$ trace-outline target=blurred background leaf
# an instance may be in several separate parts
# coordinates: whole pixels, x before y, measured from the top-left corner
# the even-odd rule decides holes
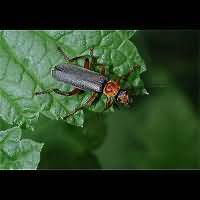
[[[142,102],[142,101],[131,111],[121,111],[114,114],[110,114],[107,119],[108,129],[108,137],[104,144],[98,149],[96,154],[100,160],[103,168],[112,168],[129,169],[133,168],[142,169],[158,169],[181,168],[199,168],[199,133],[197,130],[198,125],[196,117],[192,111],[192,108],[190,104],[181,93],[171,88],[163,93],[150,98]]]
[[[101,164],[99,163],[98,159],[94,153],[93,153],[95,149],[99,148],[102,144],[106,136],[106,129],[104,119],[105,118],[101,113],[97,113],[87,112],[86,117],[85,127],[83,128],[73,126],[69,125],[62,121],[58,120],[51,120],[45,117],[40,117],[35,131],[31,133],[26,130],[24,130],[23,134],[25,138],[30,138],[35,140],[44,142],[45,145],[41,154],[41,161],[39,165],[39,169],[86,169],[101,168]]]

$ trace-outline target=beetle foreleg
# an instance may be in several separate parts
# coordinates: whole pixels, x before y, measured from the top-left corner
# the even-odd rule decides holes
[[[123,80],[127,81],[129,76],[131,75],[134,70],[134,68],[138,67],[138,65],[134,65],[133,67],[129,69],[128,73],[120,77],[119,78],[118,82],[120,82],[120,80]]]
[[[108,98],[107,96],[107,99],[105,107],[103,111],[103,112],[110,108],[111,107],[113,103],[113,99],[112,98]]]
[[[75,109],[74,111],[70,113],[62,119],[66,120],[68,117],[69,117],[75,114],[75,113],[88,107],[93,103],[98,94],[99,93],[94,93],[96,92],[92,93],[92,95],[88,97],[87,101],[86,102],[83,106],[80,107]]]
[[[128,73],[120,78],[124,80],[127,81],[128,77],[130,76],[133,71],[133,69],[129,69]]]

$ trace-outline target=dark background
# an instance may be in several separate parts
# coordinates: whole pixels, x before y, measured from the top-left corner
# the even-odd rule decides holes
[[[135,103],[134,107],[130,109],[122,109],[113,113],[95,113],[87,112],[85,126],[82,128],[71,126],[62,121],[54,121],[41,117],[39,123],[34,132],[24,132],[24,137],[32,138],[45,143],[41,156],[41,161],[39,165],[39,169],[66,169],[70,168],[83,169],[151,169],[195,169],[200,167],[200,148],[199,125],[199,100],[198,96],[199,74],[198,65],[199,57],[198,52],[199,41],[198,36],[200,31],[160,30],[146,30],[137,32],[136,36],[132,39],[138,48],[146,63],[148,71],[142,75],[146,87],[150,95],[145,97],[138,98]]]

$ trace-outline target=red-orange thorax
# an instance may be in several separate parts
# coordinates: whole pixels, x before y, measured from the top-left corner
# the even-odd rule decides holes
[[[116,96],[119,90],[120,90],[120,86],[118,82],[111,80],[109,81],[108,81],[104,87],[103,92],[103,94],[107,96],[108,97],[112,97]]]

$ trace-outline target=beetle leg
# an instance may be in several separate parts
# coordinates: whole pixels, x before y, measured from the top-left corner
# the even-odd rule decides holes
[[[128,81],[127,80],[128,78],[134,70],[134,68],[138,67],[138,65],[134,65],[133,67],[129,69],[128,73],[120,77],[119,76],[119,81],[122,80]]]
[[[133,71],[133,69],[129,69],[128,73],[124,75],[119,77],[119,79],[115,80],[119,85],[120,83],[120,81],[123,80],[127,81],[128,79],[128,78]]]
[[[95,59],[97,58],[93,56],[93,48],[88,49],[90,50],[90,55],[77,56],[77,57],[72,58],[69,60],[70,62],[73,61],[80,59],[85,59],[85,60],[84,65],[84,69],[85,68],[89,69],[89,66],[87,67],[88,64],[85,64],[85,63],[89,63],[89,57],[93,58],[92,59],[92,62],[94,58]],[[85,66],[86,65],[86,68]]]
[[[105,65],[103,64],[98,64],[96,65],[100,67],[100,73],[103,75],[105,75]]]
[[[123,80],[127,81],[128,78],[133,71],[133,69],[129,69],[128,73],[120,77],[119,80]]]
[[[69,62],[70,59],[64,52],[61,48],[62,47],[57,47],[57,49],[61,54],[64,58],[66,62]]]
[[[90,67],[90,63],[88,58],[86,58],[84,62],[84,67],[85,69],[89,69]]]
[[[111,107],[113,103],[113,99],[112,98],[108,98],[107,96],[107,99],[105,107],[103,111],[103,112],[110,108]]]
[[[100,67],[100,73],[103,75],[105,75],[105,65],[103,64],[97,64],[95,65]],[[84,62],[84,68],[89,69],[90,67],[90,63],[88,58],[86,58]],[[93,62],[94,61],[90,62],[93,63]],[[96,57],[95,58],[96,60]],[[92,59],[93,59],[93,58],[92,57]]]
[[[35,92],[34,95],[37,95],[48,94],[52,92],[53,92],[60,95],[66,96],[70,96],[77,95],[81,90],[77,88],[76,88],[69,92],[62,91],[56,88],[52,88],[54,89],[50,89],[46,91],[39,92]]]
[[[70,59],[69,58],[69,62],[71,62],[81,59],[88,59],[89,56],[85,55],[81,56],[74,57]]]
[[[63,55],[64,59],[68,62],[73,62],[80,59],[85,59],[84,64],[84,68],[89,69],[90,67],[89,57],[93,58],[92,59],[91,63],[94,64],[96,63],[96,59],[97,59],[93,54],[93,48],[90,48],[90,55],[86,55],[74,57],[70,59],[64,52],[60,47],[57,47],[58,51]],[[95,65],[100,66],[100,72],[103,76],[105,73],[105,65],[101,64],[97,64]]]
[[[65,120],[69,117],[75,114],[75,113],[88,107],[93,103],[98,94],[99,93],[94,92],[93,94],[92,92],[92,95],[88,97],[88,98],[85,104],[82,106],[78,108],[77,108],[72,112],[67,115],[63,118]]]
[[[69,92],[61,91],[58,89],[53,89],[53,93],[54,91],[57,95],[58,94],[65,96],[73,96],[78,94],[81,90],[77,88],[74,88],[73,90]]]
[[[61,47],[58,46],[57,49],[61,54],[64,58],[66,62],[71,62],[75,61],[79,59],[84,59],[82,58],[88,59],[89,56],[78,56],[73,58],[69,58],[64,52],[61,48]]]
[[[96,63],[97,61],[97,57],[94,56],[93,52],[93,48],[88,49],[90,50],[90,55],[92,59],[91,63],[95,65],[95,66],[99,66],[100,68],[100,73],[103,75],[105,75],[105,65],[100,63]]]

